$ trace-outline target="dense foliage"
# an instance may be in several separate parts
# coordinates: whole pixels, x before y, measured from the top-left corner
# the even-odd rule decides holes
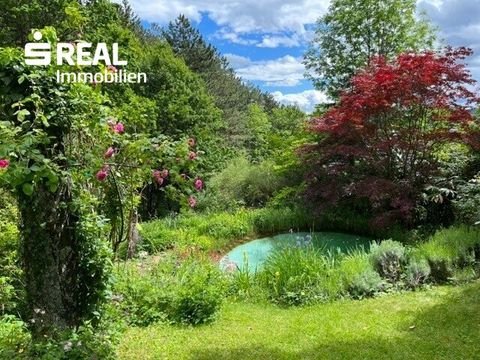
[[[374,214],[373,225],[380,227],[388,226],[399,220],[406,225],[416,223],[415,212],[420,202],[422,192],[440,169],[436,154],[443,144],[458,142],[477,147],[477,138],[473,116],[468,107],[477,105],[477,96],[467,87],[474,82],[461,62],[471,51],[464,49],[448,49],[443,53],[402,54],[390,62],[383,58],[377,58],[364,70],[358,73],[352,80],[352,88],[344,92],[338,105],[330,109],[321,117],[312,121],[312,131],[319,135],[318,145],[305,148],[313,170],[310,174],[310,194],[316,198],[316,203],[322,204],[346,201],[361,203]]]
[[[360,69],[369,64],[371,59],[377,56],[381,56],[390,59],[403,52],[419,51],[431,48],[433,44],[434,34],[430,25],[427,21],[416,13],[416,0],[387,0],[383,1],[367,0],[335,0],[330,3],[328,12],[317,21],[315,35],[305,56],[305,62],[308,72],[308,76],[313,80],[316,87],[327,92],[332,98],[337,98],[343,90],[350,86],[350,80]]]
[[[467,282],[480,277],[480,234],[472,225],[480,220],[478,107],[478,95],[472,90],[474,83],[463,62],[472,52],[465,48],[430,51],[434,35],[427,21],[415,17],[415,1],[333,0],[328,13],[320,21],[305,62],[318,87],[328,92],[335,104],[319,106],[311,120],[297,107],[277,105],[272,96],[239,79],[228,62],[182,15],[163,29],[156,25],[146,28],[127,2],[113,3],[108,0],[5,1],[0,14],[0,358],[69,359],[116,359],[115,345],[122,329],[154,324],[198,325],[214,321],[225,301],[269,302],[283,306],[298,306],[347,298],[361,299],[395,291],[413,290],[438,284]],[[278,249],[255,273],[240,264],[220,267],[218,263],[223,254],[241,241],[275,233],[320,230],[352,233],[377,239],[369,248],[329,253],[308,242]],[[108,64],[27,66],[23,53],[25,42],[37,42],[36,31],[53,49],[58,42],[70,42],[77,50],[82,42],[119,44],[119,56],[129,64],[114,66]],[[145,72],[147,83],[58,83],[55,72]]]

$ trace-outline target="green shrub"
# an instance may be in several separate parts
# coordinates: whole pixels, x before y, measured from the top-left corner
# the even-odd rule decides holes
[[[0,317],[0,359],[26,359],[31,339],[26,326],[22,321],[11,315],[7,315]]]
[[[450,255],[454,264],[459,267],[462,268],[474,265],[476,256],[479,256],[474,252],[480,247],[480,232],[476,229],[466,226],[457,226],[437,231],[428,241],[439,246],[445,247],[447,251]]]
[[[296,231],[306,230],[304,231],[314,230],[315,223],[313,218],[306,210],[295,208],[296,209],[286,208],[281,209],[271,208],[258,209],[252,213],[253,221],[253,225],[256,233],[263,234],[286,232],[292,229]]]
[[[92,359],[113,360],[117,358],[116,353],[116,349],[122,329],[122,325],[114,319],[109,319],[94,327],[90,322],[86,322],[77,328],[71,330],[61,331],[51,334],[43,339],[38,339],[32,343],[29,353],[29,358],[43,360],[79,360]]]
[[[341,275],[342,277],[344,293],[355,299],[359,299],[372,296],[384,290],[385,284],[378,273],[374,270],[368,254],[364,251],[358,250],[343,257],[341,260],[337,270]]]
[[[19,232],[18,228],[19,214],[15,202],[10,195],[0,189],[0,315],[7,313],[14,313],[24,298],[23,293],[22,271],[18,263],[17,249],[19,245]]]
[[[480,220],[480,188],[478,185],[479,178],[476,177],[465,183],[459,185],[457,189],[457,195],[454,201],[452,201],[454,209],[455,219],[459,222],[472,225],[473,224]]]
[[[170,295],[173,297],[168,314],[170,319],[176,323],[190,324],[195,325],[209,322],[214,319],[222,303],[224,295],[224,285],[221,273],[217,266],[208,262],[188,261],[178,268],[174,278],[175,281],[173,291]]]
[[[465,267],[467,268],[455,269],[453,272],[452,277],[451,279],[454,284],[462,284],[467,283],[479,278],[479,275],[478,270],[472,267]]]
[[[454,268],[454,257],[452,253],[451,249],[444,245],[436,242],[431,241],[423,244],[418,248],[424,258],[426,259],[430,267],[432,280],[437,283],[445,283],[452,277]]]
[[[340,295],[342,287],[341,279],[334,270],[333,261],[326,256],[322,256],[319,251],[312,248],[284,248],[273,253],[266,261],[261,276],[271,301],[283,305],[302,305],[325,301],[336,298]]]
[[[257,164],[250,163],[243,155],[232,160],[226,168],[211,178],[207,185],[209,192],[201,201],[204,210],[217,211],[227,211],[244,206],[255,207],[260,206],[264,206],[273,195],[283,187],[283,179],[278,175],[273,163],[267,161]]]
[[[410,288],[415,289],[426,283],[430,275],[431,271],[430,265],[426,259],[422,258],[415,257],[411,257],[406,267],[405,272],[405,279],[406,285]]]
[[[351,283],[348,289],[350,296],[355,299],[360,299],[374,296],[379,293],[385,290],[385,283],[377,272],[373,270],[366,270],[353,278]]]
[[[140,249],[148,252],[149,253],[154,253],[168,249],[173,247],[178,240],[178,236],[175,230],[167,227],[164,221],[152,221],[143,223],[139,226],[139,230],[141,239]]]
[[[187,261],[180,264],[176,258],[166,258],[161,260],[159,264],[130,262],[125,268],[117,270],[117,280],[115,286],[115,294],[120,300],[120,307],[125,314],[129,323],[133,325],[145,326],[158,321],[173,323],[199,324],[211,321],[219,309],[225,293],[223,275],[216,265],[206,261]]]
[[[119,301],[119,305],[129,324],[137,326],[145,326],[158,321],[162,321],[166,319],[166,312],[170,299],[167,294],[169,284],[165,283],[165,278],[159,275],[155,276],[152,271],[145,270],[134,262],[131,262],[123,268],[117,270],[114,290],[115,296]]]
[[[381,241],[381,244],[373,243],[370,249],[371,252],[370,257],[375,269],[380,275],[383,278],[387,280],[391,283],[394,283],[399,281],[406,258],[405,248],[401,243],[391,240]]]
[[[452,278],[456,269],[472,268],[478,265],[478,261],[480,240],[480,234],[478,230],[465,226],[458,226],[445,229],[439,230],[424,243],[419,246],[418,250],[427,261],[431,269],[431,276],[435,282],[440,283],[446,282]]]
[[[230,240],[243,238],[253,231],[250,223],[249,212],[241,210],[233,214],[223,213],[213,214],[206,216],[200,216],[196,218],[202,221],[196,224],[195,225],[195,229],[198,234],[210,236],[217,240]],[[188,223],[191,227],[192,222]]]

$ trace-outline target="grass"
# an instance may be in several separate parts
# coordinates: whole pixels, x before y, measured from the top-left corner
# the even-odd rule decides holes
[[[309,307],[284,309],[265,304],[230,303],[223,308],[218,321],[212,324],[198,327],[175,327],[164,325],[157,325],[146,328],[130,328],[125,334],[119,348],[119,359],[296,359],[480,359],[480,281],[459,287],[443,286],[427,291],[403,293],[359,301],[347,301],[324,304]]]
[[[143,239],[142,249],[152,253],[175,247],[179,248],[186,247],[194,247],[208,251],[226,249],[239,240],[288,231],[292,229],[296,231],[314,229],[313,219],[304,211],[288,209],[275,209],[266,208],[262,209],[242,209],[232,213],[188,214],[181,215],[176,218],[169,218],[142,223],[140,228],[140,232]]]

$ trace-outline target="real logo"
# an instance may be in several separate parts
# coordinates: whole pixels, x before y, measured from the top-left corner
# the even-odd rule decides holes
[[[55,62],[57,66],[66,65],[95,66],[101,63],[105,64],[108,70],[103,73],[73,72],[62,72],[58,69],[56,73],[57,82],[80,82],[97,84],[98,83],[133,83],[146,82],[146,73],[131,73],[121,69],[118,72],[116,66],[126,66],[128,62],[119,58],[119,47],[118,43],[113,43],[110,50],[106,43],[99,43],[94,46],[92,43],[85,42],[69,43],[61,42],[56,44],[55,53]],[[34,42],[25,44],[25,63],[30,66],[42,66],[51,65],[52,61],[52,45],[49,43]],[[41,32],[37,31],[33,34],[34,40],[38,41],[42,40],[43,36]]]
[[[112,43],[112,55],[111,57],[106,43],[97,43],[92,58],[92,53],[89,49],[93,47],[93,43],[81,42],[75,44],[71,43],[57,43],[56,48],[56,64],[61,65],[65,64],[72,65],[97,65],[102,61],[106,65],[123,66],[129,63],[125,60],[119,60],[119,48],[118,43]],[[27,43],[25,46],[25,60],[26,64],[35,66],[50,65],[52,60],[51,43]],[[37,31],[32,35],[36,41],[42,40],[42,33]],[[73,59],[76,54],[76,61]]]

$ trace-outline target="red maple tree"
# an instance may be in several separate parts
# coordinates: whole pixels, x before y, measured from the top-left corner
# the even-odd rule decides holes
[[[311,130],[320,135],[318,144],[306,147],[304,152],[312,170],[309,174],[309,197],[315,199],[317,204],[332,204],[346,199],[367,201],[377,226],[384,226],[400,220],[407,223],[412,220],[412,215],[422,190],[438,169],[435,153],[443,143],[460,141],[476,146],[476,134],[473,130],[474,119],[470,109],[478,103],[479,97],[470,89],[475,82],[462,61],[473,52],[465,48],[454,49],[448,48],[441,52],[405,53],[390,62],[381,57],[372,59],[368,67],[352,78],[351,88],[343,93],[338,104],[327,111],[323,116],[312,121]]]

